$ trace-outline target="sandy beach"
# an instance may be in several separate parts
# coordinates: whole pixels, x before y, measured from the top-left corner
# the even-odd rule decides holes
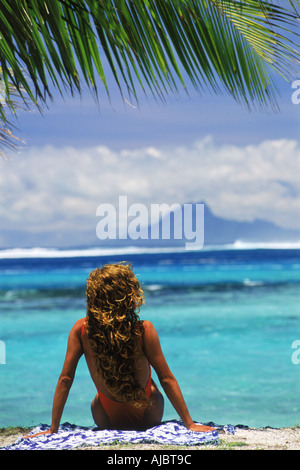
[[[186,446],[170,446],[155,444],[141,444],[131,445],[129,444],[109,445],[93,447],[82,447],[78,450],[161,450],[202,450],[291,450],[300,450],[300,427],[286,428],[282,428],[276,429],[267,427],[265,428],[236,428],[235,435],[220,433],[220,444],[216,446],[212,445]],[[15,428],[0,429],[0,448],[11,445],[20,437],[29,432],[29,429]]]

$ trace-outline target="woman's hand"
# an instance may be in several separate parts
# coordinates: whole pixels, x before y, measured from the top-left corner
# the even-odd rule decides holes
[[[195,432],[210,432],[215,430],[216,429],[209,426],[202,425],[193,423],[188,428],[188,430]]]
[[[53,433],[50,429],[46,431],[42,431],[32,435],[23,436],[23,438],[31,438],[36,437],[40,435],[52,434]]]

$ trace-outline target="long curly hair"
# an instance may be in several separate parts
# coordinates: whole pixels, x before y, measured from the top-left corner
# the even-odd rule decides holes
[[[98,373],[104,378],[106,386],[119,402],[131,403],[138,407],[144,405],[147,401],[144,390],[135,378],[137,351],[137,338],[143,333],[143,327],[138,315],[141,306],[144,302],[144,294],[139,282],[133,272],[130,264],[120,263],[122,264],[108,264],[91,272],[88,278],[86,291],[87,299],[87,322],[86,327],[89,340],[96,357]]]

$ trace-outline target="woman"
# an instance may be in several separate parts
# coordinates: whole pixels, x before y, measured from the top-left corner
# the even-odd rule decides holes
[[[70,332],[65,360],[57,385],[54,397],[51,426],[49,430],[38,434],[57,433],[59,424],[80,357],[84,354],[91,377],[97,389],[97,393],[91,405],[92,414],[95,422],[99,429],[145,429],[160,424],[164,407],[164,399],[151,377],[151,365],[156,372],[162,387],[187,428],[192,431],[204,432],[213,430],[213,428],[195,424],[191,418],[178,384],[170,370],[162,352],[158,335],[151,321],[140,321],[138,314],[141,306],[144,302],[143,291],[129,264],[110,264],[92,271],[87,281],[87,316],[76,322]]]

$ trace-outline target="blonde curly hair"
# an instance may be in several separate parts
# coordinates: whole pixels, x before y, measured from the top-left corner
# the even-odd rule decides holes
[[[97,359],[97,370],[104,379],[107,386],[118,401],[134,404],[136,406],[143,406],[147,401],[144,390],[135,378],[137,351],[137,338],[142,335],[143,327],[138,315],[141,306],[144,302],[144,294],[139,282],[134,273],[130,264],[120,263],[122,264],[108,264],[91,272],[88,278],[86,291],[87,299],[87,322],[86,327],[89,340]]]

